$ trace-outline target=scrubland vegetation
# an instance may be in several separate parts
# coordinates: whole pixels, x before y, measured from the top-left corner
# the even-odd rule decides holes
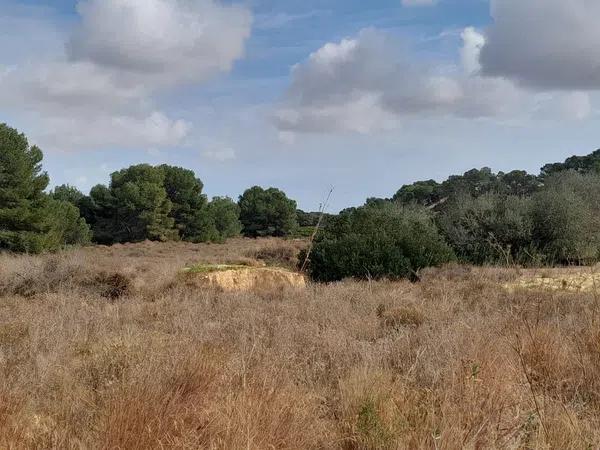
[[[312,285],[303,290],[233,293],[194,288],[180,281],[181,268],[202,262],[259,265],[258,258],[278,266],[305,243],[272,239],[234,239],[223,245],[148,242],[107,247],[91,247],[37,256],[0,256],[0,448],[114,448],[391,449],[521,448],[574,449],[596,448],[600,440],[600,308],[597,291],[574,293],[568,290],[504,289],[504,285],[530,275],[554,276],[554,270],[534,271],[452,265],[421,272],[421,282],[357,281]]]
[[[93,187],[88,196],[67,184],[48,191],[49,179],[42,169],[42,152],[14,129],[0,125],[0,448],[33,448],[414,449],[499,448],[530,449],[591,449],[600,446],[600,301],[594,265],[600,261],[600,151],[543,167],[539,175],[474,169],[440,183],[430,180],[403,186],[391,199],[368,199],[364,206],[332,214],[302,212],[280,189],[251,187],[235,201],[225,197],[206,198],[201,180],[189,169],[141,164],[113,173],[108,184]],[[210,269],[264,267],[304,268],[315,284],[293,288],[231,291],[189,281]]]

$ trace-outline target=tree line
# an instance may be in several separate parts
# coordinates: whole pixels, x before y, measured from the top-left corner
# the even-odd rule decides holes
[[[417,277],[421,268],[453,261],[475,264],[538,265],[594,263],[600,261],[600,154],[600,150],[585,156],[575,156],[562,163],[546,164],[536,176],[520,170],[495,173],[490,168],[474,169],[441,182],[426,180],[403,186],[390,198],[369,198],[362,207],[347,209],[336,215],[327,215],[310,255],[309,272],[316,280],[331,281],[349,277],[376,278]],[[250,187],[236,201],[227,197],[206,198],[203,184],[191,170],[174,166],[139,164],[112,173],[108,184],[95,186],[87,195],[68,185],[59,186],[48,192],[49,178],[42,168],[43,151],[29,144],[24,135],[6,125],[0,125],[0,250],[35,253],[93,242],[106,245],[147,240],[203,242],[220,242],[241,234],[249,237],[310,235],[321,214],[304,212],[280,190],[275,188]]]
[[[227,197],[215,197],[209,200],[203,192],[204,185],[191,170],[167,165],[154,166],[147,164],[134,165],[111,174],[109,184],[94,186],[87,195],[70,185],[59,186],[48,192],[49,178],[42,168],[43,153],[37,146],[30,146],[25,135],[4,124],[0,124],[0,249],[16,252],[39,253],[76,245],[85,245],[92,242],[106,245],[147,240],[165,241],[178,240],[193,242],[219,242],[243,234],[250,237],[269,236],[288,236],[298,228],[296,202],[290,199],[280,190],[273,188],[266,189],[256,186],[245,191],[237,202]]]
[[[600,150],[585,156],[574,156],[561,163],[546,164],[537,176],[520,171],[494,173],[488,168],[470,170],[462,175],[455,175],[440,183],[433,180],[420,181],[401,187],[391,199],[369,198],[363,207],[346,209],[337,216],[329,219],[328,226],[318,235],[310,257],[309,271],[314,278],[321,281],[333,281],[349,277],[372,278],[390,278],[405,277],[416,279],[421,269],[453,261],[479,265],[520,265],[525,266],[591,264],[600,262]]]

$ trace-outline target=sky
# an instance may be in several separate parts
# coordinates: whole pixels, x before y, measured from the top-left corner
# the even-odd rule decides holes
[[[45,152],[44,164],[53,185],[68,183],[86,192],[94,185],[109,183],[110,173],[136,163],[171,164],[192,169],[203,182],[207,195],[238,197],[248,186],[280,187],[305,210],[316,210],[332,188],[331,212],[361,204],[369,197],[391,197],[402,185],[425,179],[443,180],[451,175],[486,166],[498,172],[521,168],[536,174],[542,165],[599,148],[600,30],[595,23],[600,14],[600,2],[593,0],[117,0],[0,0],[0,120],[22,131]]]

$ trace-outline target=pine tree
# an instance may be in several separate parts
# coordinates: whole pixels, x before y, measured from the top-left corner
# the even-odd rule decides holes
[[[42,171],[41,162],[43,158],[42,152],[38,147],[29,145],[27,138],[16,130],[0,123],[0,249],[22,252],[39,252],[45,250],[50,244],[48,240],[48,234],[52,227],[52,221],[48,208],[48,198],[44,191],[48,185],[49,179],[46,173]]]

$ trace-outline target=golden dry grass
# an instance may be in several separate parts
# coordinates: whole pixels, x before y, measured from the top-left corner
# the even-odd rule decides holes
[[[248,292],[267,293],[280,290],[302,289],[306,287],[306,280],[303,274],[279,268],[236,266],[201,266],[199,271],[191,270],[184,272],[180,278],[187,286],[203,289],[217,289],[224,292]],[[206,270],[214,267],[215,270]]]
[[[169,448],[188,449],[594,449],[600,446],[600,309],[596,293],[501,288],[521,276],[513,269],[481,269],[457,266],[424,272],[421,282],[346,282],[330,285],[312,285],[304,290],[274,290],[267,292],[224,292],[187,286],[177,277],[183,267],[199,263],[248,264],[266,246],[266,254],[279,254],[271,247],[301,244],[273,240],[235,240],[225,245],[160,244],[156,243],[85,249],[38,257],[0,256],[0,448],[131,449]]]
[[[507,289],[557,290],[575,292],[595,292],[600,291],[600,277],[599,266],[594,267],[582,268],[573,268],[526,270],[521,275],[516,281],[506,285]]]

